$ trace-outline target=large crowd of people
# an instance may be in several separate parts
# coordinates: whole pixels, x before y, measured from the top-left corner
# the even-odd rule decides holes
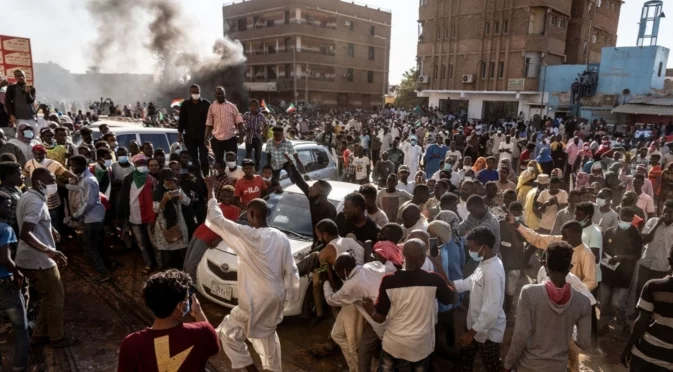
[[[314,345],[310,351],[321,358],[342,353],[350,371],[419,371],[444,370],[444,362],[456,371],[471,371],[478,354],[486,371],[580,370],[579,352],[596,352],[599,338],[621,338],[626,344],[620,359],[634,371],[673,370],[672,310],[673,297],[673,142],[673,125],[660,128],[661,136],[635,137],[629,128],[615,129],[596,119],[592,124],[577,118],[548,118],[528,123],[521,115],[491,123],[460,118],[432,109],[335,110],[301,107],[298,113],[271,113],[254,98],[243,115],[218,87],[212,103],[202,97],[199,86],[192,85],[178,115],[179,142],[166,149],[155,149],[151,142],[119,144],[113,130],[101,124],[100,138],[94,139],[89,124],[79,130],[83,142],[74,145],[70,129],[53,120],[38,126],[36,92],[19,72],[2,105],[17,136],[11,139],[0,132],[0,294],[14,331],[13,371],[28,370],[29,347],[44,343],[56,349],[76,345],[80,340],[65,334],[63,321],[64,291],[59,271],[69,260],[59,247],[77,240],[96,273],[91,285],[113,280],[119,263],[108,257],[110,241],[115,239],[140,253],[144,266],[143,300],[156,319],[150,328],[128,335],[119,350],[119,371],[201,371],[221,347],[234,369],[257,370],[246,344],[248,339],[260,356],[263,370],[281,371],[281,345],[275,329],[282,320],[285,301],[299,299],[299,277],[310,277],[313,300],[312,321],[334,321],[327,343]],[[197,266],[205,252],[223,242],[238,256],[238,305],[213,329],[193,292]],[[283,170],[307,197],[313,231],[312,252],[295,263],[286,234],[268,225],[266,195],[283,192],[279,182]],[[311,182],[292,142],[300,138],[324,145],[337,165],[337,179]],[[335,180],[359,185],[336,206],[328,199]],[[502,349],[507,325],[514,329],[506,354]],[[30,328],[25,314],[35,311],[37,322]],[[245,144],[245,159],[239,161],[238,144]],[[266,144],[266,166],[261,168],[262,144]],[[183,322],[188,313],[196,322]],[[29,305],[24,294],[33,293]]]

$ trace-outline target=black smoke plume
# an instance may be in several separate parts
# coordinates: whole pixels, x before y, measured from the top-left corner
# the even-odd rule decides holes
[[[93,45],[92,64],[104,70],[106,66],[122,66],[129,63],[134,64],[137,50],[129,49],[134,44],[128,42],[142,40],[147,32],[142,28],[144,20],[149,34],[149,42],[135,46],[135,48],[144,48],[152,53],[159,78],[155,87],[137,87],[150,97],[157,97],[159,105],[167,107],[174,98],[188,98],[190,84],[198,84],[202,90],[203,97],[213,100],[216,86],[223,86],[227,92],[227,98],[241,107],[247,107],[248,95],[244,86],[245,62],[244,50],[240,42],[232,40],[226,36],[215,42],[212,55],[202,56],[187,49],[192,45],[185,30],[190,28],[180,17],[180,6],[177,0],[88,0],[87,9],[97,24],[97,38]],[[125,102],[124,97],[112,97],[114,101]]]

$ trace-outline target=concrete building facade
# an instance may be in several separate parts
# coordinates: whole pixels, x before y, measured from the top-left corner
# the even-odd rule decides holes
[[[482,118],[489,121],[515,116],[522,112],[525,118],[545,113],[546,99],[539,86],[545,82],[540,72],[543,66],[569,63],[569,59],[583,54],[575,51],[583,45],[577,41],[584,33],[589,43],[593,40],[586,29],[605,29],[605,40],[597,35],[595,43],[616,43],[616,27],[621,3],[611,0],[487,0],[483,1],[463,0],[419,0],[419,37],[417,51],[418,66],[420,73],[418,84],[419,96],[428,97],[431,105],[450,110],[458,106],[465,107],[469,118]],[[600,61],[600,47],[588,46],[590,61]]]
[[[247,0],[223,5],[224,30],[226,35],[239,40],[244,46],[247,59],[246,86],[253,98],[264,98],[271,101],[305,101],[333,106],[370,108],[382,106],[388,89],[389,55],[392,16],[390,12],[335,0]]]

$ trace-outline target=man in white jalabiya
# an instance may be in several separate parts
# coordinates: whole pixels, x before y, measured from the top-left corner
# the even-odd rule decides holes
[[[249,372],[258,370],[255,366],[245,342],[247,338],[261,358],[263,370],[282,372],[281,357],[281,346],[275,329],[282,320],[285,301],[299,300],[299,279],[298,270],[291,253],[290,243],[286,235],[278,230],[268,226],[266,218],[268,210],[266,202],[260,199],[254,199],[247,205],[247,217],[250,226],[243,226],[227,219],[223,215],[213,192],[213,178],[207,177],[206,182],[209,197],[206,225],[221,237],[223,241],[237,254],[239,260],[238,279],[238,303],[224,319],[217,329],[218,336],[223,350],[231,361],[233,370],[244,369]]]

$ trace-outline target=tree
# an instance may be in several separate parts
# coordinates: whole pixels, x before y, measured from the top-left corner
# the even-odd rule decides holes
[[[416,91],[416,86],[419,74],[418,70],[415,67],[403,73],[403,78],[397,90],[397,95],[395,101],[395,106],[401,108],[408,109],[412,109],[419,105],[422,105],[427,102],[427,98],[418,98]]]

